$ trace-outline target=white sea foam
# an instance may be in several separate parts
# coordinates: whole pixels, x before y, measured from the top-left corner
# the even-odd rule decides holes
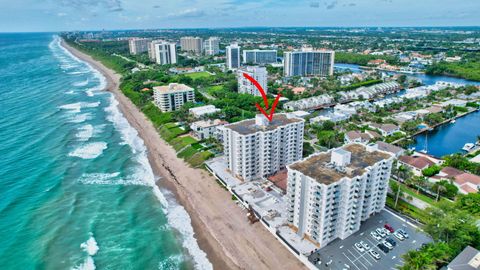
[[[86,86],[89,82],[89,81],[87,78],[85,81],[81,81],[73,83],[73,86],[79,87]]]
[[[74,103],[62,105],[59,108],[61,109],[68,110],[75,113],[79,113],[80,112],[82,108],[91,108],[98,107],[100,104],[100,102],[76,102],[78,103]]]
[[[107,149],[107,143],[105,142],[95,142],[91,143],[88,143],[81,146],[77,148],[73,151],[68,154],[69,156],[82,158],[83,159],[92,159],[96,158],[102,154],[105,149]]]
[[[140,179],[136,178],[132,176],[125,178],[119,178],[120,172],[114,173],[95,173],[83,174],[78,181],[79,183],[87,185],[112,185],[133,186],[131,185],[138,186],[146,186],[146,183]]]
[[[70,94],[68,95],[73,94],[74,94],[74,91],[72,90],[68,90],[70,91],[65,92],[65,94]]]
[[[98,245],[92,233],[90,233],[90,236],[88,240],[80,245],[80,246],[88,255],[88,256],[82,264],[73,268],[75,270],[95,270],[96,268],[93,258],[93,256],[95,256],[99,249]]]
[[[92,125],[88,124],[86,125],[84,125],[77,130],[79,130],[76,136],[81,141],[87,141],[92,137],[94,133],[94,129]]]
[[[85,113],[81,114],[76,114],[70,117],[69,123],[82,123],[86,121],[86,120],[90,120],[92,117],[93,116],[89,113]]]
[[[161,261],[160,262],[158,268],[160,270],[174,270],[182,268],[180,266],[184,259],[185,258],[181,255],[173,255],[175,256],[170,256],[165,258]]]

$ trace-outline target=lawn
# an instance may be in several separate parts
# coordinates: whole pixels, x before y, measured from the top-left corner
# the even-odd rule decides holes
[[[423,194],[419,193],[417,195],[416,191],[412,190],[411,188],[407,187],[403,184],[401,184],[401,190],[405,193],[411,196],[421,200],[431,205],[435,205],[436,203],[437,202],[433,199]]]
[[[194,167],[197,167],[203,164],[204,161],[208,159],[214,155],[210,152],[208,151],[204,151],[202,152],[198,152],[189,158],[186,159],[187,162]]]
[[[164,126],[159,129],[159,132],[162,138],[166,140],[166,141],[170,143],[172,140],[176,138],[180,135],[187,133],[187,131],[177,127],[173,128],[170,129]]]
[[[186,160],[188,159],[197,153],[199,152],[191,146],[188,146],[182,151],[178,153],[177,152],[177,157],[186,159]]]
[[[196,140],[190,136],[186,136],[184,137],[178,137],[172,140],[170,143],[172,146],[177,152],[187,146],[192,144],[196,144],[197,142],[197,140]]]
[[[393,198],[389,195],[388,197],[387,195],[386,205],[393,209],[394,209],[420,222],[425,224],[425,222],[428,218],[425,212],[421,209],[417,208],[401,199],[398,200],[398,203],[396,209],[394,206],[394,198]]]
[[[224,89],[222,85],[217,85],[215,86],[211,86],[207,88],[206,87],[206,92],[214,97],[217,92],[222,92]]]
[[[183,74],[184,75],[193,79],[202,78],[204,78],[212,76],[210,73],[203,71],[205,72],[199,72]]]

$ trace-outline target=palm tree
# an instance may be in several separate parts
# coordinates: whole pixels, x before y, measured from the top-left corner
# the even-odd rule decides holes
[[[395,195],[395,201],[394,208],[396,208],[398,203],[398,200],[400,196],[403,196],[403,193],[401,189],[400,184],[395,181],[391,181],[390,183],[390,187],[392,191]]]
[[[437,185],[437,193],[436,200],[438,203],[440,193],[442,192],[442,193],[446,191],[446,187],[442,185]]]

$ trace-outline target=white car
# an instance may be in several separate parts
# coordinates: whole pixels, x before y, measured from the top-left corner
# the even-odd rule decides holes
[[[393,245],[390,243],[386,241],[383,241],[382,244],[386,246],[388,249],[392,250],[393,249]]]
[[[356,249],[360,252],[365,252],[365,250],[363,246],[359,243],[355,243],[354,245]]]
[[[381,228],[383,232],[384,232],[386,236],[390,235],[390,231],[389,230],[385,228]]]
[[[365,249],[366,250],[370,250],[371,249],[369,245],[363,241],[360,242],[360,243]]]
[[[403,229],[400,229],[396,231],[401,234],[403,236],[405,237],[403,238],[409,238],[408,232],[407,234]]]
[[[398,232],[394,232],[393,235],[398,239],[401,241],[405,240],[405,237],[401,234]]]
[[[369,250],[369,254],[374,258],[377,260],[381,259],[380,258],[380,254],[374,250],[372,249],[373,250]]]
[[[378,228],[374,231],[378,232],[376,233],[379,234],[382,238],[386,236],[386,235],[382,228]]]
[[[379,241],[383,238],[379,235],[374,231],[373,230],[370,234],[375,240]]]

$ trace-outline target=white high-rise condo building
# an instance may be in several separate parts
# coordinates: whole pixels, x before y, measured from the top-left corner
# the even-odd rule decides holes
[[[183,51],[192,52],[196,54],[200,54],[202,51],[203,42],[202,38],[198,37],[181,37],[180,40],[181,50]]]
[[[154,40],[148,43],[148,52],[149,58],[150,60],[155,62],[156,61],[155,44],[158,44],[166,42],[162,40]]]
[[[261,96],[260,92],[255,85],[242,75],[244,72],[256,80],[264,90],[267,94],[267,79],[268,73],[265,67],[251,66],[247,66],[239,69],[237,74],[238,84],[238,93],[244,93],[249,94],[257,96]]]
[[[334,63],[335,52],[333,51],[319,50],[303,49],[299,51],[285,52],[284,55],[284,74],[286,77],[297,76],[308,77],[315,76],[319,76],[324,77],[333,75]]]
[[[288,172],[287,197],[288,201],[288,221],[301,237],[306,237],[317,243],[322,247],[337,238],[344,239],[359,230],[361,223],[382,210],[385,205],[392,164],[394,158],[392,154],[374,149],[362,144],[352,143],[339,148],[312,155],[307,158],[287,166]]]
[[[210,37],[210,38],[204,41],[204,50],[206,55],[217,55],[219,52],[219,47],[220,41],[218,37]]]
[[[254,64],[269,64],[276,63],[277,61],[277,51],[275,50],[260,50],[257,49],[253,50],[243,50],[243,63]]]
[[[227,60],[226,64],[228,69],[230,70],[239,68],[240,66],[240,51],[241,47],[236,44],[232,44],[226,47],[226,56]]]
[[[176,44],[174,43],[162,42],[160,43],[154,43],[155,62],[160,65],[173,64],[177,63],[176,52]]]
[[[148,49],[148,45],[150,41],[150,39],[140,38],[133,38],[129,39],[129,50],[130,54],[134,55],[142,53],[147,51]]]
[[[153,88],[154,92],[154,101],[158,108],[159,107],[162,112],[167,112],[177,110],[187,102],[195,102],[195,98],[194,89],[183,84],[171,83],[167,86],[158,86]]]
[[[266,117],[260,114],[254,119],[244,120],[233,124],[227,125],[223,128],[224,152],[228,165],[229,169],[233,175],[245,181],[255,180],[276,173],[287,165],[302,158],[303,142],[304,120],[289,114],[275,114],[270,122]]]

